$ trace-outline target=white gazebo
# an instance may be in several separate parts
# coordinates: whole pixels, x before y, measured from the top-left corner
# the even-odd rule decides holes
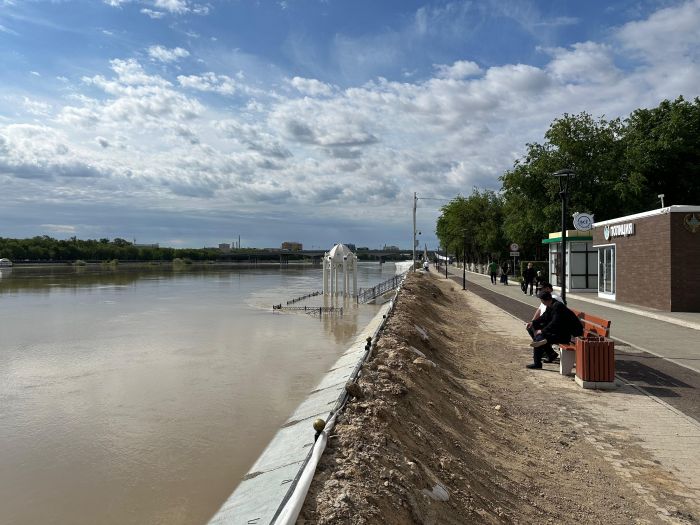
[[[339,275],[342,271],[343,279],[343,284],[342,295],[357,297],[357,258],[353,252],[345,245],[338,243],[330,251],[325,253],[323,259],[323,291],[324,295],[340,295],[339,280]],[[351,272],[352,274],[352,294],[349,293]]]

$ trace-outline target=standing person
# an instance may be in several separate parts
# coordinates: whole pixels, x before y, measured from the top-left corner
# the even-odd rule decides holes
[[[583,327],[578,317],[561,302],[554,300],[549,292],[541,292],[538,297],[546,308],[545,313],[535,320],[531,325],[534,330],[534,340],[530,345],[533,349],[533,363],[525,367],[531,369],[541,369],[544,354],[550,355],[554,352],[550,345],[554,343],[559,344],[570,343],[573,337],[583,335]]]
[[[510,269],[510,265],[508,261],[505,261],[502,265],[501,267],[502,271],[501,277],[501,281],[504,285],[508,285],[508,276]]]
[[[535,284],[536,275],[536,271],[533,266],[533,263],[529,262],[526,269],[523,272],[523,279],[525,285],[523,289],[523,293],[527,294],[527,290],[529,285],[529,295],[533,295]]]
[[[498,265],[495,261],[492,261],[488,266],[489,274],[490,272],[491,282],[494,285],[498,284],[497,283],[497,275],[499,266]]]

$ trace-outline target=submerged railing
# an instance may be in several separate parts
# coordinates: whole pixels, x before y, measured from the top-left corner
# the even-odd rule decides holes
[[[310,315],[332,315],[343,316],[343,307],[308,306],[284,306],[281,304],[273,305],[273,311],[297,311],[304,312]]]
[[[296,303],[309,298],[317,296],[322,294],[323,292],[319,291],[315,291],[310,293],[287,301],[286,304],[288,305]]]
[[[371,300],[399,287],[399,286],[404,279],[407,272],[404,272],[389,279],[370,288],[360,288],[357,299],[358,304],[366,303]]]

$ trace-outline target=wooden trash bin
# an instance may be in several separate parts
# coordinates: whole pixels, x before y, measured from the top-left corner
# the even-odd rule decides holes
[[[576,361],[576,382],[584,388],[608,389],[615,388],[614,342],[607,338],[599,336],[590,336],[586,338],[577,338],[575,343]]]

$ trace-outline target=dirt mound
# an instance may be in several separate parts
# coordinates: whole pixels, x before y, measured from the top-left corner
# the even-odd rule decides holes
[[[408,277],[396,307],[358,382],[362,394],[350,400],[331,436],[297,523],[401,524],[524,523],[630,524],[662,522],[577,433],[558,414],[548,393],[523,382],[526,348],[514,354],[505,337],[480,329],[480,316],[469,305],[468,296],[452,283],[419,273]]]

